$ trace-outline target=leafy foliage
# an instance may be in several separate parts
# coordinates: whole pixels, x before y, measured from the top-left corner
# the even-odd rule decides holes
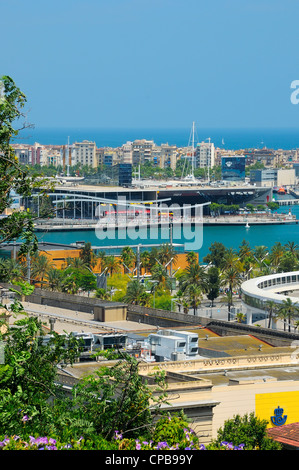
[[[45,186],[45,180],[37,177],[40,175],[31,174],[26,166],[20,165],[11,145],[11,140],[17,136],[20,130],[14,128],[15,123],[23,117],[22,110],[25,106],[26,100],[25,96],[9,76],[2,76],[0,80],[3,86],[4,94],[0,101],[0,172],[1,176],[0,187],[0,213],[3,214],[11,205],[13,192],[22,197],[26,197],[31,195],[34,188],[40,188]],[[33,254],[37,249],[37,238],[34,233],[34,223],[35,215],[28,210],[26,211],[15,211],[0,220],[0,245],[9,241],[20,238],[24,241],[21,249],[20,254],[27,254],[30,250]]]
[[[217,437],[215,443],[216,447],[221,445],[222,442],[234,442],[235,445],[244,444],[246,450],[280,450],[281,448],[280,444],[268,437],[266,432],[267,424],[268,424],[266,420],[262,420],[255,416],[254,413],[250,413],[243,416],[236,415],[231,419],[225,421],[223,427],[218,430]]]

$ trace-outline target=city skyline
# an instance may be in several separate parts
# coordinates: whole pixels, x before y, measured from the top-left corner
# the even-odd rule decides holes
[[[201,127],[243,128],[262,127],[297,127],[299,123],[299,107],[291,103],[291,83],[299,78],[298,61],[296,54],[297,34],[296,20],[299,7],[295,0],[268,0],[245,2],[234,0],[205,2],[198,0],[97,0],[68,0],[43,3],[33,0],[25,2],[14,0],[8,2],[2,1],[0,23],[3,37],[9,38],[2,49],[1,66],[2,74],[11,76],[27,97],[28,121],[39,127],[165,127],[189,127],[193,120]]]

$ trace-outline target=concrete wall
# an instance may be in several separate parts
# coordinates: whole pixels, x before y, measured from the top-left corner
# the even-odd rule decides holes
[[[53,307],[69,309],[69,310],[87,313],[90,313],[92,319],[100,321],[121,321],[126,319],[127,313],[127,306],[123,303],[104,301],[95,298],[49,291],[36,288],[32,294],[26,297],[26,301],[41,305],[45,305]],[[12,285],[2,283],[1,285],[6,288],[13,287],[17,290],[21,290],[16,286],[10,286]]]

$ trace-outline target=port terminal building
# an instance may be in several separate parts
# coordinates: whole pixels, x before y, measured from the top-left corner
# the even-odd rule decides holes
[[[243,206],[249,203],[256,204],[266,204],[272,201],[273,197],[272,188],[245,184],[241,185],[231,183],[215,186],[190,182],[156,185],[140,185],[136,187],[104,186],[78,184],[69,182],[57,185],[54,190],[47,193],[50,199],[57,209],[57,216],[61,217],[62,211],[66,218],[94,219],[99,204],[111,204],[116,203],[120,200],[124,200],[129,204],[142,204],[150,209],[155,204],[160,206],[162,203],[165,207],[174,205],[178,207],[206,204],[203,208],[204,214],[208,214],[208,204],[212,202],[226,205],[235,204]],[[38,192],[23,202],[24,208],[33,207],[39,213],[40,197]]]

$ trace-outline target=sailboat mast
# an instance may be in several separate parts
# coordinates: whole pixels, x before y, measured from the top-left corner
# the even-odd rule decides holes
[[[192,128],[192,178],[194,178],[194,127],[195,123],[193,121]]]

